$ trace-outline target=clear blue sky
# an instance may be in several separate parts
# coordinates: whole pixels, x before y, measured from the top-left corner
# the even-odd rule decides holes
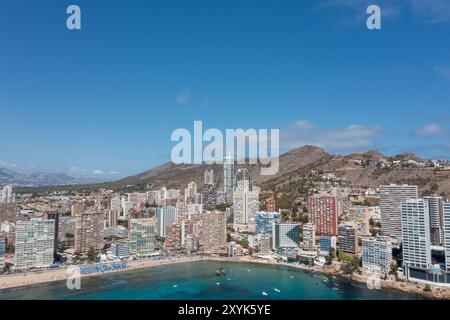
[[[169,138],[175,128],[193,128],[193,120],[203,120],[205,128],[280,128],[282,150],[306,143],[318,145],[331,152],[339,153],[375,149],[390,155],[407,151],[415,152],[424,157],[450,158],[450,0],[421,0],[369,1],[380,5],[382,10],[382,31],[369,31],[366,26],[368,0],[301,1],[295,0],[222,0],[95,1],[73,0],[42,1],[0,0],[0,165],[44,169],[81,175],[116,177],[137,173],[167,161],[173,144]],[[80,5],[82,13],[82,31],[69,31],[66,27],[66,7],[71,4]]]

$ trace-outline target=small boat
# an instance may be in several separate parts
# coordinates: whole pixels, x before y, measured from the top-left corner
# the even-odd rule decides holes
[[[295,277],[291,276],[290,275],[290,279],[293,279]]]
[[[220,285],[219,281],[218,283],[217,281],[216,285]]]
[[[262,292],[263,295],[266,296],[268,295],[266,292]]]
[[[279,289],[275,288],[274,287],[274,291],[279,292],[281,292]]]
[[[339,291],[341,289],[333,287],[332,290]]]
[[[219,268],[221,269],[216,270],[216,275],[219,276],[225,275],[225,270],[223,268]]]
[[[173,285],[174,288],[177,288],[179,286],[177,285]]]

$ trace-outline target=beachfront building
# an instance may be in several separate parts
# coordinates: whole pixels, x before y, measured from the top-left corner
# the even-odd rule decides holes
[[[350,207],[348,210],[348,216],[349,214],[348,220],[354,223],[357,229],[358,234],[362,236],[365,235],[370,235],[370,224],[369,207],[365,206],[353,206],[355,207]]]
[[[225,214],[219,211],[214,211],[209,213],[205,213],[201,215],[201,227],[199,241],[199,245],[200,249],[206,252],[211,252],[220,251],[220,249],[226,245],[227,238],[226,233],[226,219]]]
[[[423,269],[429,269],[431,266],[431,251],[428,202],[422,199],[409,199],[401,203],[401,220],[402,238],[403,260],[403,264],[408,267],[413,267]]]
[[[276,224],[281,222],[281,217],[280,213],[276,212],[266,212],[262,211],[256,213],[255,216],[256,234],[267,234],[271,235],[272,233],[272,228],[274,222]]]
[[[300,243],[300,225],[296,223],[281,223],[275,224],[274,222],[273,229],[272,239],[273,243],[273,248],[295,248],[299,247]]]
[[[337,246],[336,245],[337,242],[336,237],[332,236],[321,236],[320,239],[319,244],[320,242],[320,251],[328,253],[331,249],[332,249],[336,250]]]
[[[154,251],[154,247],[155,235],[154,228],[155,228],[153,219],[130,219],[130,228],[129,239],[130,247],[131,251],[139,257],[143,257],[151,255]]]
[[[316,238],[315,227],[313,224],[309,223],[303,225],[302,230],[303,228],[303,250],[308,251],[314,251],[316,250],[316,246],[315,239]]]
[[[443,202],[444,232],[444,239],[445,253],[446,271],[450,273],[450,202],[445,202],[444,204]]]
[[[442,197],[436,196],[430,196],[422,198],[428,202],[430,223],[430,230],[431,244],[434,245],[439,246],[443,244],[443,223],[444,225],[443,216],[443,201]]]
[[[337,236],[338,232],[338,205],[337,198],[333,196],[320,195],[316,195],[308,198],[307,204],[308,210],[308,222],[314,224],[316,227],[316,234],[319,236]]]
[[[338,247],[339,251],[341,251],[352,254],[356,254],[358,251],[358,244],[357,231],[354,223],[348,222],[347,223],[343,223],[339,225],[338,232]]]
[[[271,253],[272,246],[272,242],[271,235],[267,234],[263,234],[259,235],[259,241],[258,239],[259,247],[260,251],[258,252],[261,254],[267,254]]]
[[[171,224],[167,226],[166,231],[166,235],[164,243],[165,247],[170,250],[177,249],[181,247],[183,241],[185,229],[185,222],[184,220],[180,222],[172,222]]]
[[[5,265],[5,261],[6,243],[6,237],[2,235],[0,235],[0,269],[1,271],[4,267]]]
[[[33,219],[26,221],[16,221],[15,261],[14,268],[18,270],[24,270],[32,268],[41,268],[50,266],[53,262],[54,254],[54,244],[55,220],[48,220]]]
[[[76,216],[75,227],[75,252],[85,252],[90,249],[98,250],[103,249],[104,245],[104,213],[84,213]]]
[[[389,237],[370,237],[362,237],[362,267],[369,271],[377,271],[386,273],[390,271],[390,266],[392,262],[392,249],[391,242]]]
[[[111,254],[111,256],[121,259],[129,257],[130,253],[129,243],[125,241],[121,241],[119,242],[115,242],[111,244],[111,250],[110,248]]]
[[[401,207],[401,203],[406,200],[411,199],[418,199],[418,187],[411,185],[400,185],[392,184],[390,185],[384,185],[380,186],[380,199],[381,221],[381,231],[382,235],[391,237],[400,240],[402,237]]]
[[[156,232],[159,237],[165,237],[166,235],[167,226],[169,225],[177,219],[177,212],[176,207],[172,206],[165,206],[167,207],[157,208],[156,215]]]

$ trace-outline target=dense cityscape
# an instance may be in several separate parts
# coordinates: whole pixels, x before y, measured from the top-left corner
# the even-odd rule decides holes
[[[163,188],[154,189],[149,186],[145,192],[125,192],[110,190],[86,191],[62,191],[26,193],[15,193],[12,186],[4,186],[0,198],[0,266],[3,270],[0,279],[0,287],[7,288],[66,279],[66,267],[80,266],[82,276],[166,264],[214,259],[218,261],[242,261],[291,266],[296,268],[346,277],[377,288],[386,287],[444,298],[450,297],[450,202],[442,195],[419,196],[421,191],[417,185],[380,185],[377,189],[359,185],[346,185],[331,172],[311,172],[308,186],[302,185],[304,197],[296,201],[296,208],[278,208],[275,194],[257,186],[246,168],[236,168],[233,158],[225,158],[222,172],[218,173],[210,169],[205,170],[203,185],[191,181],[183,190]],[[448,164],[433,162],[428,165],[448,171]],[[221,174],[223,183],[217,184],[217,174]],[[417,168],[426,166],[416,163]]]

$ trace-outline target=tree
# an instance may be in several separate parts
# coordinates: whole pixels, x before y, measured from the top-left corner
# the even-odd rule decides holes
[[[90,247],[87,252],[87,256],[89,260],[89,261],[94,262],[96,261],[97,256],[95,251],[94,248]]]

